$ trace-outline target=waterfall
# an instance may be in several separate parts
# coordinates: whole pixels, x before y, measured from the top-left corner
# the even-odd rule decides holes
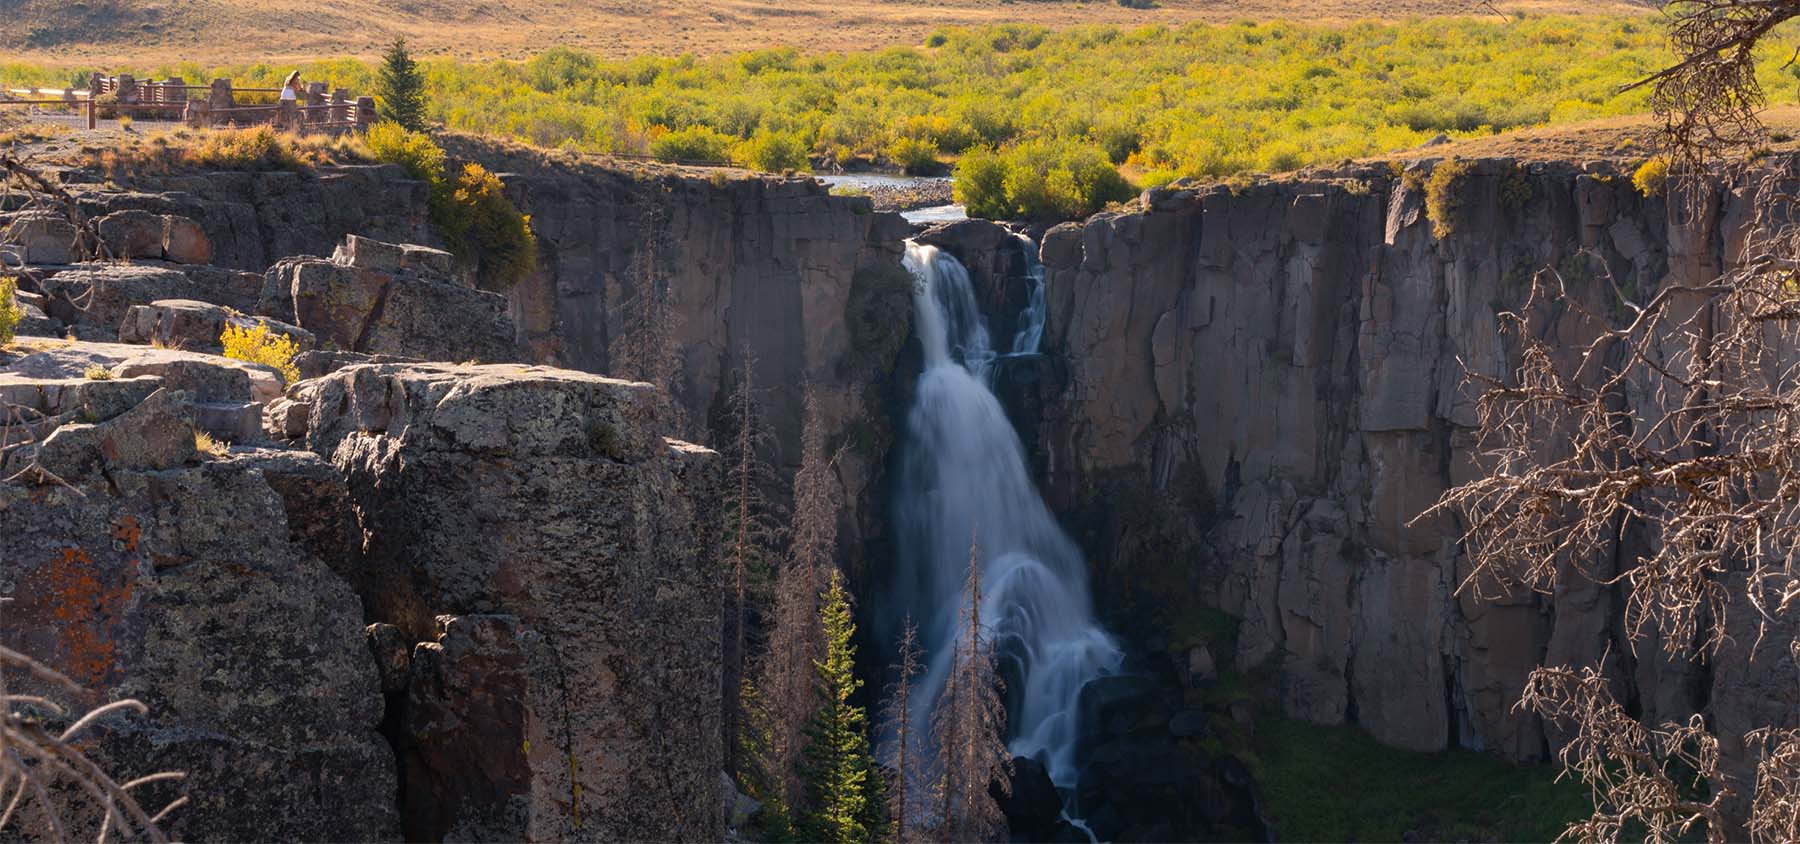
[[[961,636],[963,590],[971,538],[979,536],[984,594],[982,617],[990,623],[1008,686],[1010,745],[1013,754],[1040,758],[1057,787],[1073,788],[1076,777],[1074,747],[1079,734],[1077,698],[1085,682],[1118,669],[1123,653],[1094,620],[1084,560],[1040,497],[1028,471],[1023,447],[988,383],[996,356],[966,269],[951,255],[908,241],[904,264],[914,274],[917,332],[924,347],[924,366],[909,415],[895,504],[902,572],[899,596],[917,621],[928,667],[918,685],[913,723],[925,725],[949,670],[953,644]],[[1034,354],[1043,336],[1043,271],[1036,267],[1031,298],[1011,352]]]
[[[1015,335],[1012,351],[1013,355],[1032,355],[1039,352],[1047,315],[1045,284],[1045,270],[1038,258],[1035,244],[1030,237],[1019,232],[1015,236],[1020,242],[1031,283],[1026,307],[1020,314],[1019,327]]]

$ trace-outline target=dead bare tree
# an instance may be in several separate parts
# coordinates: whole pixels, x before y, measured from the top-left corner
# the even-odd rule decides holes
[[[632,258],[626,277],[630,287],[619,305],[620,333],[608,346],[608,369],[614,376],[654,384],[664,390],[663,400],[674,430],[682,436],[690,436],[687,414],[679,399],[685,367],[676,335],[682,322],[676,308],[676,297],[667,268],[668,238],[667,197],[649,197],[640,224],[644,239]]]
[[[1004,826],[1004,815],[989,789],[994,785],[1010,795],[1012,767],[1011,756],[1004,743],[1006,717],[993,642],[983,626],[979,543],[972,539],[965,590],[966,605],[962,608],[963,624],[948,677],[933,714],[932,730],[937,752],[935,794],[938,804],[938,833],[944,842],[986,841]]]
[[[1731,647],[1739,659],[1762,648],[1792,649],[1800,579],[1800,166],[1792,157],[1751,162],[1736,154],[1760,144],[1762,92],[1755,79],[1753,50],[1774,27],[1800,14],[1796,1],[1686,0],[1665,7],[1678,62],[1636,84],[1652,86],[1672,169],[1671,215],[1688,220],[1717,211],[1712,200],[1722,188],[1749,192],[1755,209],[1734,264],[1718,278],[1669,282],[1649,296],[1635,296],[1603,272],[1600,280],[1625,316],[1618,320],[1583,303],[1553,270],[1538,273],[1524,305],[1499,317],[1517,364],[1504,375],[1468,373],[1465,385],[1478,394],[1475,455],[1480,476],[1447,492],[1427,514],[1452,513],[1463,518],[1469,575],[1459,588],[1480,597],[1521,588],[1549,593],[1571,574],[1616,588],[1623,600],[1626,645],[1651,642],[1671,657],[1714,660]],[[1643,724],[1617,702],[1601,667],[1552,666],[1533,672],[1518,706],[1567,731],[1559,753],[1567,771],[1595,791],[1594,814],[1567,829],[1565,840],[1608,843],[1638,832],[1658,843],[1703,834],[1709,840],[1793,841],[1800,828],[1800,724],[1768,724],[1738,737],[1759,759],[1727,759],[1707,713]],[[1593,339],[1576,349],[1554,347],[1551,323],[1572,320]],[[1611,569],[1614,551],[1629,532],[1647,537],[1642,550]]]
[[[827,453],[821,402],[816,392],[807,388],[802,433],[802,461],[794,481],[793,525],[788,556],[777,576],[773,623],[765,656],[761,663],[757,690],[766,708],[768,732],[764,777],[777,791],[760,799],[776,799],[792,817],[800,817],[805,791],[799,766],[804,750],[804,727],[815,706],[814,663],[824,656],[824,636],[819,619],[819,597],[828,573],[834,566],[838,504],[834,471],[835,457]]]
[[[890,686],[884,703],[885,717],[894,730],[886,755],[891,761],[888,782],[888,810],[893,822],[893,841],[897,844],[911,844],[916,838],[918,819],[914,806],[919,774],[916,756],[918,739],[911,721],[911,695],[913,679],[920,674],[922,653],[918,642],[916,626],[909,613],[904,619],[902,636],[899,645],[898,677]]]
[[[722,721],[726,771],[734,776],[739,770],[739,734],[744,706],[737,691],[743,687],[750,663],[752,608],[767,591],[766,580],[773,565],[777,564],[775,553],[784,533],[780,508],[765,492],[780,481],[767,455],[773,447],[773,435],[756,395],[754,357],[747,347],[740,352],[737,381],[727,401],[725,455],[727,476],[723,495],[727,520],[722,533],[722,556],[731,563],[733,579],[727,623],[725,670],[726,706]]]
[[[61,844],[76,831],[65,818],[57,793],[72,786],[75,794],[91,802],[100,812],[99,843],[109,840],[167,842],[159,825],[170,813],[186,803],[186,797],[175,799],[153,814],[146,811],[132,792],[149,784],[181,780],[185,775],[177,772],[158,773],[119,783],[80,749],[79,742],[94,726],[121,713],[145,714],[146,706],[134,699],[117,700],[87,712],[59,731],[51,729],[45,717],[63,719],[71,714],[48,696],[10,692],[6,679],[9,672],[22,672],[39,686],[57,690],[79,699],[84,693],[78,685],[59,672],[22,653],[0,645],[0,835],[10,827],[23,830],[35,838]]]

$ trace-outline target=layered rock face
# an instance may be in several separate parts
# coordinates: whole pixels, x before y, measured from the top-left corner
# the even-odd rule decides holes
[[[1518,365],[1495,314],[1522,305],[1533,272],[1555,267],[1575,300],[1596,315],[1622,312],[1605,272],[1629,295],[1646,299],[1664,284],[1705,284],[1733,260],[1734,233],[1747,217],[1749,197],[1727,185],[1690,216],[1682,204],[1644,198],[1611,169],[1482,161],[1456,187],[1449,235],[1434,237],[1418,182],[1374,168],[1246,188],[1152,191],[1143,210],[1107,214],[1049,231],[1041,247],[1049,285],[1049,346],[1067,365],[1042,428],[1050,486],[1098,559],[1098,592],[1116,618],[1154,618],[1145,634],[1172,642],[1193,617],[1218,609],[1239,619],[1236,663],[1273,669],[1280,706],[1290,715],[1321,723],[1355,723],[1389,744],[1412,749],[1489,748],[1516,759],[1543,758],[1554,736],[1511,710],[1529,670],[1540,663],[1593,663],[1610,650],[1610,669],[1650,718],[1677,716],[1704,704],[1726,721],[1740,696],[1727,669],[1703,676],[1695,666],[1664,664],[1649,644],[1639,662],[1616,629],[1620,595],[1571,575],[1554,595],[1477,593],[1471,585],[1453,517],[1419,517],[1448,487],[1473,477],[1474,391],[1462,386],[1464,370],[1499,376]],[[1568,365],[1604,326],[1555,301],[1537,311]],[[1630,537],[1614,558],[1634,556]],[[1587,561],[1604,574],[1617,562]]]
[[[183,215],[199,223],[212,242],[213,263],[272,275],[261,296],[226,304],[295,324],[318,335],[322,345],[363,352],[445,360],[518,360],[641,378],[615,358],[614,349],[643,324],[645,291],[665,290],[676,401],[685,412],[670,435],[705,442],[708,423],[732,385],[734,360],[746,348],[753,354],[782,465],[797,467],[804,384],[818,390],[830,438],[855,444],[837,463],[846,504],[845,547],[859,549],[882,532],[877,497],[882,459],[892,438],[887,377],[911,326],[910,294],[898,262],[909,227],[898,214],[874,212],[866,197],[835,197],[812,179],[716,177],[667,168],[631,170],[578,158],[558,158],[452,137],[450,154],[479,160],[503,178],[510,195],[530,217],[540,245],[540,272],[505,291],[516,347],[504,358],[490,350],[485,314],[467,332],[461,320],[417,320],[385,336],[415,338],[409,351],[373,332],[362,345],[343,325],[384,325],[395,320],[371,309],[384,285],[366,273],[325,276],[318,260],[281,261],[289,256],[326,255],[352,234],[399,243],[432,243],[425,186],[391,165],[324,168],[316,174],[236,173],[141,178],[134,193],[81,193],[84,208],[94,215],[124,211]],[[468,341],[479,336],[482,353],[439,354],[421,347]],[[154,297],[221,301],[183,289]],[[316,291],[313,321],[307,321],[302,288]]]
[[[311,383],[308,446],[341,468],[367,542],[357,567],[368,618],[395,626],[412,650],[399,739],[405,831],[412,840],[703,840],[723,835],[718,797],[721,621],[714,545],[717,466],[712,452],[662,437],[666,407],[651,386],[544,368],[389,364],[354,366]]]
[[[150,716],[111,718],[83,747],[121,782],[159,771],[185,771],[185,783],[150,786],[139,800],[159,807],[181,793],[191,802],[171,816],[164,831],[180,840],[391,840],[399,834],[394,756],[376,729],[383,712],[377,672],[368,658],[357,597],[314,553],[291,539],[283,500],[253,457],[197,455],[194,434],[197,412],[187,393],[167,386],[155,374],[109,380],[28,376],[0,369],[0,396],[38,422],[40,443],[7,448],[5,474],[45,467],[65,482],[0,484],[0,585],[12,601],[5,608],[4,643],[60,669],[86,690],[81,701],[23,676],[9,676],[9,693],[42,693],[85,710],[120,698],[136,698],[148,705]]]

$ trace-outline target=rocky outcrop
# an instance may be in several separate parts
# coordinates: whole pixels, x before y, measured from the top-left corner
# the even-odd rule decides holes
[[[134,305],[129,308],[120,327],[119,336],[120,343],[150,345],[217,353],[221,348],[221,337],[227,325],[246,331],[252,330],[259,325],[267,326],[271,334],[289,338],[300,351],[310,351],[317,343],[311,332],[267,317],[250,317],[225,306],[185,299],[163,299],[144,305]]]
[[[1464,370],[1500,376],[1518,363],[1499,329],[1496,313],[1521,306],[1532,272],[1555,267],[1580,305],[1602,316],[1622,312],[1605,273],[1629,296],[1647,297],[1664,285],[1705,283],[1733,260],[1731,231],[1745,219],[1747,196],[1729,189],[1716,194],[1698,219],[1676,214],[1662,198],[1645,198],[1608,165],[1572,166],[1479,161],[1458,184],[1447,237],[1434,237],[1418,180],[1380,168],[1359,168],[1231,189],[1190,185],[1148,192],[1139,208],[1050,230],[1040,250],[1049,276],[1049,346],[1068,369],[1047,388],[1051,403],[1042,426],[1051,491],[1098,561],[1098,592],[1118,625],[1171,643],[1194,618],[1219,609],[1238,619],[1236,664],[1270,671],[1278,686],[1268,696],[1290,715],[1320,723],[1355,723],[1389,744],[1424,751],[1455,745],[1492,749],[1517,760],[1543,758],[1551,744],[1539,723],[1511,711],[1528,670],[1544,662],[1592,663],[1608,651],[1623,687],[1651,718],[1679,715],[1706,700],[1689,696],[1694,666],[1638,665],[1616,630],[1619,595],[1570,577],[1555,595],[1474,593],[1452,518],[1419,516],[1443,491],[1474,472],[1474,394],[1461,386]],[[1560,302],[1539,305],[1564,354],[1572,356],[1603,328]],[[1730,673],[1719,672],[1709,706],[1724,722],[1739,693],[1717,687]]]
[[[365,538],[359,586],[369,620],[393,625],[414,648],[397,740],[406,786],[402,820],[408,839],[715,840],[723,834],[719,803],[720,604],[713,546],[714,454],[665,437],[667,405],[650,386],[542,367],[371,364],[348,367],[311,384],[307,444],[341,469]]]
[[[280,261],[267,272],[257,311],[315,334],[325,349],[433,360],[498,362],[517,359],[513,328],[503,297],[468,286],[452,273],[448,252],[409,244],[389,244],[351,235],[331,259],[291,258]]]
[[[910,328],[909,282],[898,263],[908,225],[896,214],[874,212],[868,198],[832,196],[812,179],[742,176],[659,167],[628,167],[594,158],[548,155],[455,135],[441,138],[452,155],[480,161],[502,177],[512,198],[530,215],[539,244],[539,271],[504,293],[513,328],[511,352],[501,356],[489,341],[488,300],[478,290],[391,284],[384,279],[433,274],[430,268],[363,266],[358,272],[341,268],[352,260],[281,259],[330,253],[351,234],[392,243],[438,244],[427,223],[427,190],[394,166],[321,168],[317,173],[233,173],[137,178],[133,192],[81,192],[84,210],[96,215],[130,209],[192,218],[206,231],[219,267],[270,272],[263,294],[244,303],[165,289],[130,300],[131,305],[169,298],[196,298],[297,325],[316,334],[322,348],[436,360],[518,360],[641,378],[612,353],[634,330],[642,330],[644,290],[666,303],[675,397],[684,414],[670,435],[707,443],[711,419],[731,386],[733,362],[743,349],[753,353],[775,435],[776,463],[791,471],[798,464],[803,385],[819,392],[829,438],[850,444],[836,467],[846,506],[842,545],[857,559],[852,573],[866,571],[864,552],[884,541],[880,480],[900,386],[887,380]],[[398,293],[375,310],[383,289]]]
[[[163,827],[179,840],[394,840],[399,834],[394,756],[375,729],[383,713],[378,674],[366,648],[356,596],[312,552],[292,538],[281,498],[256,468],[195,451],[194,408],[186,393],[163,385],[157,376],[76,381],[23,375],[0,366],[0,393],[39,420],[40,447],[12,438],[4,458],[9,476],[32,461],[58,474],[61,484],[29,473],[0,486],[0,583],[10,599],[0,639],[7,646],[41,658],[83,686],[83,699],[70,701],[61,688],[37,688],[29,677],[9,676],[9,693],[46,693],[82,711],[115,699],[136,697],[150,708],[146,717],[110,718],[85,749],[121,781],[164,770],[186,771],[185,781],[148,786],[139,798],[157,807],[181,793],[190,800]]]

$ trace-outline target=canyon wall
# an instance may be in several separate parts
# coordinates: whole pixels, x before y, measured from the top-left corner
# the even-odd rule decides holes
[[[869,541],[881,542],[883,516],[876,507],[883,461],[892,439],[890,373],[911,329],[910,281],[898,264],[910,227],[898,214],[874,212],[867,197],[833,196],[815,180],[600,162],[452,136],[444,140],[452,155],[479,161],[503,177],[509,194],[530,217],[540,245],[538,272],[506,291],[522,360],[623,377],[646,377],[615,356],[655,308],[665,308],[670,385],[679,409],[669,434],[703,444],[737,376],[733,371],[746,348],[756,361],[755,379],[775,436],[778,465],[797,468],[804,388],[817,390],[832,446],[846,445],[836,466],[846,508],[842,543],[859,561]],[[430,228],[426,188],[392,164],[325,168],[315,173],[226,173],[138,178],[129,192],[82,192],[84,208],[94,214],[138,209],[193,218],[211,238],[218,267],[259,274],[282,257],[329,254],[350,233],[386,241],[442,245]],[[643,302],[666,290],[650,309]]]
[[[1519,362],[1495,314],[1523,307],[1532,274],[1553,267],[1568,285],[1571,301],[1540,301],[1532,314],[1567,372],[1586,344],[1626,312],[1604,275],[1641,303],[1666,284],[1705,284],[1732,262],[1751,199],[1739,185],[1708,189],[1697,210],[1639,193],[1611,164],[1570,165],[1483,160],[1455,185],[1444,236],[1434,234],[1421,184],[1431,162],[1419,162],[1404,176],[1386,167],[1360,167],[1232,188],[1191,186],[1149,191],[1142,206],[1049,230],[1040,249],[1048,272],[1050,369],[1039,456],[1051,496],[1084,539],[1109,616],[1179,660],[1197,622],[1221,612],[1237,622],[1233,657],[1240,670],[1271,679],[1265,694],[1288,715],[1323,724],[1354,723],[1390,745],[1430,752],[1459,744],[1525,760],[1545,758],[1555,740],[1537,720],[1512,712],[1527,673],[1538,664],[1589,664],[1605,657],[1625,700],[1656,720],[1706,707],[1724,723],[1748,722],[1768,655],[1746,673],[1743,642],[1711,665],[1664,661],[1652,640],[1633,650],[1620,634],[1621,594],[1571,574],[1550,594],[1485,590],[1471,581],[1453,515],[1420,516],[1449,487],[1475,477],[1475,394],[1463,374],[1507,375]],[[1635,559],[1644,539],[1629,533],[1605,559],[1579,561],[1604,576]],[[1623,397],[1651,413],[1647,396]]]

